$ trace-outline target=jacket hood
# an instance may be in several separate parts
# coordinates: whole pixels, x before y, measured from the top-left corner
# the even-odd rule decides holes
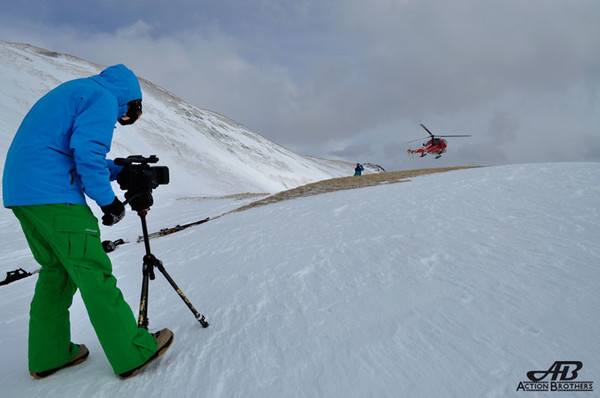
[[[127,111],[127,103],[133,100],[142,99],[142,94],[138,79],[132,71],[122,64],[118,64],[107,68],[98,75],[89,77],[111,92],[117,97],[119,106],[119,114],[122,115]]]

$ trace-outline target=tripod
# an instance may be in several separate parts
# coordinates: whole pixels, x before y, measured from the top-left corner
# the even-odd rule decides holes
[[[138,323],[138,327],[148,329],[148,300],[149,280],[155,280],[154,268],[156,267],[162,273],[202,326],[205,328],[209,326],[205,319],[204,315],[200,314],[194,307],[167,272],[164,267],[161,261],[151,254],[146,220],[147,210],[137,211],[141,221],[146,254],[143,259],[143,275],[139,314]]]

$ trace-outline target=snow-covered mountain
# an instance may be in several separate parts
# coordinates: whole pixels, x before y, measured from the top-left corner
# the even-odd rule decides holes
[[[2,397],[127,398],[166,397],[254,398],[539,397],[596,397],[600,388],[600,355],[598,309],[600,305],[600,163],[559,163],[478,168],[417,177],[410,181],[299,198],[230,214],[189,229],[151,241],[152,250],[210,326],[203,329],[160,272],[149,286],[149,330],[170,327],[176,338],[167,353],[132,380],[121,381],[113,374],[91,325],[78,292],[71,308],[72,341],[87,344],[91,355],[85,363],[36,381],[27,372],[28,309],[38,275],[0,287],[0,384]],[[103,230],[104,239],[124,238],[131,241],[109,254],[121,290],[136,314],[139,307],[144,245],[134,241],[141,231],[138,218],[131,211],[121,223]],[[236,202],[226,200],[158,202],[147,217],[151,231],[221,213]],[[6,209],[7,217],[0,217],[0,270],[37,269],[15,218]],[[595,392],[528,392],[561,381],[548,374],[541,383],[532,383],[526,374],[536,370],[539,377],[557,361],[579,361],[582,365],[575,378],[567,369],[563,386],[582,389],[586,382]]]
[[[160,164],[184,171],[177,174],[171,173],[171,189],[187,196],[202,195],[221,195],[245,192],[260,193],[272,193],[323,179],[352,175],[354,166],[345,162],[324,160],[297,154],[253,132],[225,116],[189,105],[179,98],[148,81],[140,78],[144,99],[144,113],[142,119],[133,126],[124,127],[117,124],[110,157],[122,157],[134,154],[148,155],[155,154],[160,158]],[[41,96],[62,82],[99,73],[106,66],[96,65],[69,55],[57,53],[25,44],[19,44],[0,41],[0,145],[0,167],[3,167],[6,151],[24,115]]]

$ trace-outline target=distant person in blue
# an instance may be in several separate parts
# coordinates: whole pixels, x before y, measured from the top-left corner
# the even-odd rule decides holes
[[[364,172],[364,167],[359,163],[357,163],[357,164],[354,170],[355,170],[355,172],[354,176],[361,176],[362,172],[363,170]]]
[[[110,181],[115,179],[122,168],[107,159],[116,122],[125,125],[133,124],[142,115],[142,94],[138,79],[133,72],[123,65],[114,65],[91,77],[73,80],[60,85],[39,99],[24,118],[7,153],[2,183],[4,206],[11,209],[19,220],[34,258],[42,266],[30,308],[28,350],[28,364],[31,377],[44,378],[63,368],[79,364],[89,356],[86,345],[71,343],[69,307],[78,288],[91,322],[113,371],[122,378],[131,377],[167,350],[173,340],[173,333],[167,328],[153,334],[138,326],[132,310],[125,301],[112,273],[112,265],[101,244],[98,221],[87,204],[86,196],[96,202],[104,214],[103,225],[114,225],[125,216],[125,207],[113,192]]]

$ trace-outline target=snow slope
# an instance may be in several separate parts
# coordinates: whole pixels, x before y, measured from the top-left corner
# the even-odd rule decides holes
[[[205,315],[211,326],[203,329],[160,273],[150,285],[150,330],[169,326],[175,333],[175,343],[165,355],[132,380],[120,381],[112,372],[91,327],[79,295],[71,308],[73,341],[86,343],[92,353],[86,362],[41,381],[29,377],[26,364],[28,308],[37,276],[30,277],[0,288],[1,331],[0,336],[2,397],[23,397],[500,397],[595,396],[591,393],[516,392],[518,384],[530,370],[546,370],[556,361],[582,361],[577,381],[594,381],[595,395],[600,388],[600,322],[597,315],[600,304],[600,163],[568,163],[518,165],[462,170],[418,177],[409,182],[331,193],[286,201],[229,215],[151,242],[152,250],[198,310]],[[179,193],[164,185],[162,199],[149,211],[148,222],[150,231],[219,214],[243,202],[178,200]],[[139,300],[143,244],[129,243],[110,254],[120,286],[128,303],[136,310]],[[3,236],[2,253],[10,253],[10,260],[2,259],[2,269],[36,268],[17,225],[6,209],[0,227],[14,232]],[[140,232],[139,220],[131,211],[123,222],[102,230],[104,239],[126,238],[133,242]]]
[[[325,160],[296,154],[281,146],[270,141],[228,118],[213,112],[196,108],[150,82],[140,78],[143,95],[143,117],[135,125],[125,127],[117,125],[114,135],[113,146],[109,157],[123,157],[134,154],[148,155],[155,154],[160,158],[160,164],[178,168],[182,172],[171,175],[171,183],[183,196],[206,195],[223,195],[243,192],[272,193],[323,179],[352,175],[355,166],[345,162]],[[70,56],[27,45],[0,41],[0,84],[2,91],[0,98],[0,168],[4,165],[5,156],[13,137],[26,113],[41,96],[62,82],[76,78],[86,77],[99,73],[104,67]]]

